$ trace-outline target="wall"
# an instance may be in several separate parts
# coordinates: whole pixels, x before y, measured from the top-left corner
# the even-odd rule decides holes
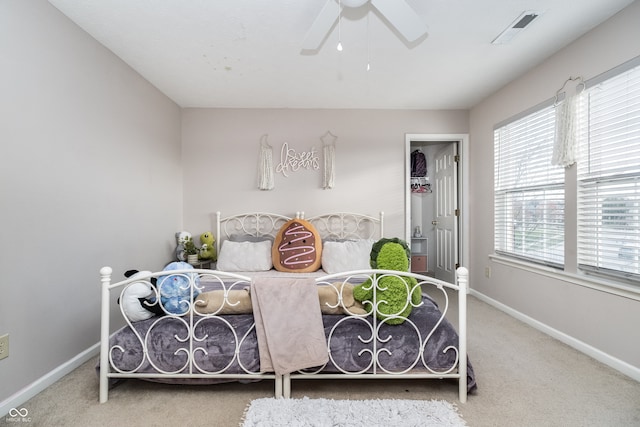
[[[309,215],[338,211],[350,211],[375,215],[382,210],[385,214],[385,235],[404,237],[405,171],[405,133],[468,133],[468,113],[464,111],[304,110],[275,109],[271,110],[249,109],[186,109],[183,114],[183,148],[185,191],[184,198],[185,228],[195,235],[215,227],[214,213],[219,210],[225,215],[254,211],[268,211],[292,215],[303,210]],[[273,148],[274,164],[280,163],[280,150],[284,142],[297,151],[308,151],[314,146],[319,153],[322,164],[322,136],[329,131],[336,136],[336,184],[334,189],[322,190],[322,169],[291,172],[288,177],[276,173],[274,190],[261,192],[257,187],[260,139],[263,134],[268,134],[268,140]]]
[[[640,328],[640,301],[577,285],[580,281],[543,275],[538,271],[528,271],[490,261],[489,255],[493,253],[493,125],[552,97],[569,76],[581,75],[587,80],[640,54],[640,45],[634,41],[640,40],[640,2],[634,2],[628,8],[574,42],[529,72],[494,94],[472,109],[470,115],[470,130],[473,141],[469,149],[473,160],[470,170],[471,220],[471,249],[470,282],[475,290],[525,315],[554,329],[561,335],[565,334],[578,340],[594,355],[605,354],[621,367],[629,367],[631,372],[640,373]],[[485,277],[485,267],[491,267],[491,278]],[[568,226],[572,229],[575,219],[568,218]],[[572,236],[568,233],[566,243],[571,246]]]
[[[180,138],[180,108],[44,0],[3,0],[0,4],[0,129],[2,152],[0,159],[1,229],[0,268],[1,272],[0,334],[10,333],[10,357],[0,361],[0,402],[89,348],[99,342],[99,267],[111,265],[117,278],[128,268],[160,269],[173,252],[173,233],[182,225],[182,196]]]

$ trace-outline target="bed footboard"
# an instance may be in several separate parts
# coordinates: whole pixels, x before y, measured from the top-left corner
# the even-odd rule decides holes
[[[347,315],[332,322],[325,319],[325,332],[327,336],[327,348],[330,360],[327,365],[315,369],[291,373],[283,377],[283,397],[291,397],[292,382],[297,379],[359,379],[384,378],[437,379],[450,378],[458,381],[460,402],[466,402],[469,387],[468,380],[466,301],[468,289],[468,271],[464,268],[458,268],[456,284],[449,283],[418,274],[384,270],[366,270],[335,274],[316,279],[318,284],[334,288],[338,304]],[[361,313],[345,305],[344,289],[352,283],[361,283],[368,280],[363,286],[368,286],[371,291],[370,299],[363,305],[368,312],[385,303],[382,291],[387,289],[388,278],[399,278],[406,287],[408,297],[403,308],[395,314],[380,317]],[[430,290],[441,292],[441,299],[445,302],[439,307],[433,304],[430,298],[424,296],[421,302],[412,301],[410,296],[415,288],[422,292]],[[458,312],[457,331],[447,319],[450,298],[447,290],[455,292]],[[339,330],[348,326],[354,330],[348,336],[349,343],[344,342],[345,334],[338,334]],[[408,308],[412,309],[412,314],[404,320],[402,313]],[[401,317],[403,321],[400,325],[395,324]],[[346,348],[355,350],[345,353]]]
[[[330,310],[323,317],[329,361],[326,365],[281,376],[271,373],[260,373],[258,346],[255,340],[255,324],[252,313],[237,313],[241,302],[235,295],[250,287],[251,279],[242,275],[213,270],[193,269],[157,272],[111,284],[112,268],[105,267],[100,271],[102,287],[101,338],[99,370],[100,384],[100,402],[107,402],[110,382],[127,378],[150,379],[168,382],[187,380],[204,382],[274,380],[275,397],[291,397],[292,383],[297,379],[359,379],[376,378],[439,379],[448,378],[458,380],[460,401],[465,402],[470,388],[476,386],[472,370],[468,373],[466,307],[468,287],[468,274],[465,268],[458,269],[456,283],[452,284],[414,273],[385,270],[362,270],[324,276],[316,279],[318,286],[325,286],[336,297],[327,299]],[[152,289],[151,300],[162,308],[162,314],[134,322],[125,312],[122,304],[115,306],[116,298],[122,300],[128,290],[140,285]],[[388,313],[380,318],[371,314],[386,303],[384,292],[388,287],[388,278],[399,279],[408,296],[403,307],[396,313]],[[161,291],[167,282],[177,281],[183,295],[177,305],[163,300]],[[346,289],[358,284],[369,290],[370,294],[359,307],[353,305],[353,290],[349,303]],[[211,289],[223,300],[205,310],[198,304]],[[455,329],[446,316],[451,316],[450,295],[456,295],[458,317]],[[426,294],[438,292],[439,305]],[[418,290],[418,300],[410,298]],[[409,316],[405,312],[406,307],[412,309]],[[118,333],[111,335],[111,331],[118,328]]]
[[[244,358],[243,353],[257,352],[254,345],[247,342],[255,326],[252,315],[224,315],[229,311],[236,311],[241,302],[234,292],[241,292],[250,286],[250,278],[236,274],[201,269],[176,270],[153,273],[111,284],[112,268],[106,266],[100,270],[102,289],[100,363],[99,361],[100,402],[107,402],[110,381],[129,378],[152,379],[166,382],[192,380],[208,383],[237,380],[252,381],[271,378],[275,383],[275,396],[282,396],[283,390],[282,378],[272,373],[261,373],[255,362],[257,358],[252,353]],[[127,293],[140,287],[150,289],[152,293],[149,299],[162,309],[162,313],[143,320],[129,318],[122,304],[115,304],[116,297],[120,301],[131,296]],[[214,305],[210,302],[206,309],[194,304],[210,289],[223,299]],[[177,303],[164,298],[169,285],[181,294]],[[110,318],[116,305],[121,315]],[[111,337],[111,331],[123,324],[127,324]]]

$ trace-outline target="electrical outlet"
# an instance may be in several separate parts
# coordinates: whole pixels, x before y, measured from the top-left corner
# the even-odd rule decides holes
[[[0,336],[0,360],[5,358],[9,356],[9,336],[10,335],[7,334]]]
[[[485,277],[487,278],[491,278],[491,267],[487,266],[485,268]]]

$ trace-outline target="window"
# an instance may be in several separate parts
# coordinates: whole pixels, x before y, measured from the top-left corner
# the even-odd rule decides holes
[[[523,117],[499,126],[494,130],[494,165],[495,179],[494,192],[495,248],[496,252],[525,259],[531,261],[556,266],[562,266],[564,262],[564,168],[551,165],[555,127],[555,109],[550,103]]]
[[[578,266],[582,271],[638,280],[640,277],[640,65],[588,87],[584,101],[583,118],[586,122],[580,142],[581,152],[578,164]]]
[[[636,285],[640,282],[640,56],[587,82],[578,108],[580,136],[577,165],[567,169],[551,165],[555,128],[555,108],[550,100],[516,117],[497,125],[494,131],[494,170],[495,176],[494,203],[495,253],[533,262],[598,276]],[[570,249],[565,253],[565,231],[576,239],[567,243]],[[565,215],[565,195],[572,195],[566,202],[567,211]]]

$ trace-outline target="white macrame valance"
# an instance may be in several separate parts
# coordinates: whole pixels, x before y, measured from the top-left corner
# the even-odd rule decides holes
[[[323,143],[324,165],[323,188],[326,189],[332,189],[335,185],[335,142],[337,137],[330,133],[332,132],[327,132],[321,139]]]
[[[274,188],[273,154],[273,150],[267,141],[267,136],[266,134],[261,137],[259,163],[259,182],[258,186],[260,190],[270,190]]]
[[[563,101],[557,102],[558,97],[562,89],[556,93],[556,108],[554,144],[551,163],[558,166],[568,167],[572,165],[576,162],[578,147],[579,117],[579,110],[581,94],[584,88],[584,84],[581,77],[567,79],[566,83],[573,81],[578,81],[578,86],[575,93],[571,94],[565,92],[566,96]]]

